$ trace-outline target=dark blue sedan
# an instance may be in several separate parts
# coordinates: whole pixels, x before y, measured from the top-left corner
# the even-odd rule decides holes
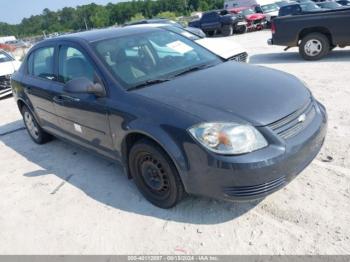
[[[30,137],[38,144],[43,144],[54,136],[80,145],[107,158],[123,163],[127,176],[134,180],[141,193],[152,203],[162,208],[171,208],[187,194],[199,195],[228,200],[245,200],[262,198],[286,185],[314,159],[320,150],[326,135],[327,117],[325,108],[316,100],[302,82],[293,76],[271,69],[222,60],[212,53],[183,36],[162,28],[143,26],[99,30],[69,35],[43,41],[30,50],[20,69],[12,78],[13,92]]]

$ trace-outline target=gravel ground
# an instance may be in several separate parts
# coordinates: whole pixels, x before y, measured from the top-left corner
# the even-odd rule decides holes
[[[0,254],[7,254],[350,254],[350,115],[350,49],[337,49],[324,60],[317,62],[305,62],[299,57],[296,48],[284,53],[281,47],[267,46],[266,40],[271,34],[266,31],[230,37],[232,41],[238,42],[247,48],[251,56],[251,63],[275,68],[296,75],[307,83],[315,96],[326,105],[329,115],[329,132],[325,146],[315,161],[296,179],[285,188],[261,201],[250,203],[230,203],[194,197],[189,198],[172,210],[162,210],[152,206],[139,194],[132,182],[127,180],[119,166],[87,153],[72,145],[56,140],[43,146],[34,145],[23,128],[20,116],[12,98],[0,101],[0,157],[1,161],[0,180]]]

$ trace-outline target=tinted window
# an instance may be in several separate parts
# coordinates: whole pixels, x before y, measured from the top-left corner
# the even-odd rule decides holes
[[[12,61],[14,60],[11,56],[4,52],[0,51],[0,63]]]
[[[162,78],[171,78],[177,74],[194,66],[207,65],[212,65],[222,62],[219,58],[190,40],[178,34],[161,29],[156,31],[133,35],[125,36],[118,38],[103,40],[94,44],[98,54],[116,78],[125,84],[126,88],[131,88],[145,82],[156,79]]]
[[[28,73],[34,76],[51,80],[55,77],[54,74],[54,47],[49,47],[45,48],[42,48],[33,52],[30,56],[28,66],[29,64]]]
[[[71,80],[84,77],[94,82],[94,68],[90,62],[82,52],[75,48],[66,46],[62,46],[59,51],[59,81],[65,83]]]
[[[302,11],[300,6],[298,5],[291,5],[282,7],[281,8],[279,12],[279,15],[282,16],[288,15],[292,15],[301,13],[301,11]]]
[[[203,15],[203,20],[216,20],[218,18],[218,14],[214,12],[210,13],[208,13]]]

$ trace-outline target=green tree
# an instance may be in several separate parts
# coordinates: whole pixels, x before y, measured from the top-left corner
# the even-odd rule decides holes
[[[128,2],[110,3],[105,6],[94,4],[83,5],[75,8],[66,7],[55,12],[48,9],[44,9],[41,15],[37,15],[25,18],[17,25],[10,25],[6,23],[0,23],[0,35],[16,35],[20,37],[36,35],[41,35],[44,30],[46,33],[59,32],[63,32],[78,31],[93,28],[107,27],[116,24],[123,24],[128,21],[138,19],[157,17],[161,17],[175,20],[179,16],[187,15],[192,11],[200,10],[205,11],[212,9],[218,9],[223,7],[224,0],[133,0]]]
[[[131,17],[130,21],[138,21],[144,19],[145,19],[145,18],[142,13],[137,13],[132,17]]]
[[[164,18],[172,20],[176,20],[177,16],[176,13],[167,11],[166,12],[162,12],[158,14],[157,15],[158,18]]]

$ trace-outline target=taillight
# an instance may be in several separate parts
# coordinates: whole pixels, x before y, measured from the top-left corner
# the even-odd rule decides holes
[[[274,22],[271,22],[271,30],[272,34],[275,34],[276,32],[276,27]]]

